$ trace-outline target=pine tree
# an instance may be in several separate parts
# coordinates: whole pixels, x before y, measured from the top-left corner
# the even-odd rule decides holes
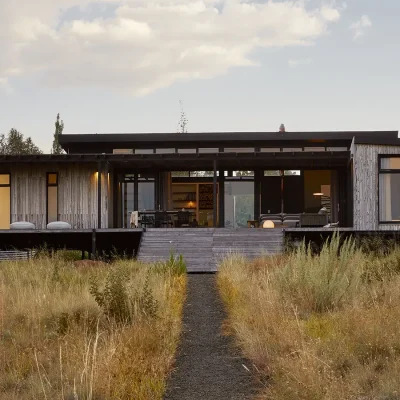
[[[60,154],[64,153],[59,143],[59,136],[63,134],[64,124],[62,120],[60,122],[60,115],[58,112],[57,117],[55,124],[55,130],[52,148],[51,153],[54,154]]]
[[[0,154],[14,155],[35,154],[41,154],[42,152],[33,142],[29,136],[26,140],[21,132],[13,128],[12,128],[6,137],[4,134],[0,135]]]
[[[178,123],[177,132],[178,133],[186,133],[189,131],[187,130],[188,120],[185,111],[184,112],[182,101],[179,101],[181,111],[180,112],[180,119]]]

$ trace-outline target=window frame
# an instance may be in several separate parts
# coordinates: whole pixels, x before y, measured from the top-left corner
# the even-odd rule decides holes
[[[380,179],[381,175],[383,175],[400,174],[400,169],[386,169],[381,167],[381,161],[386,158],[400,158],[400,154],[379,154],[378,157],[378,174],[377,187],[378,207],[378,211],[377,209],[378,217],[378,224],[381,225],[400,225],[400,221],[385,221],[380,219],[381,210],[380,205]]]
[[[9,216],[10,226],[12,222],[12,176],[11,172],[6,172],[6,171],[4,172],[0,172],[0,175],[8,175],[9,177],[9,183],[7,184],[0,184],[0,187],[5,187],[11,189],[9,190],[10,194],[10,212]]]
[[[56,212],[57,216],[57,222],[58,220],[59,209],[58,194],[58,190],[59,176],[58,172],[47,172],[46,175],[46,226],[47,226],[49,218],[49,187],[57,187],[57,208]],[[52,175],[56,175],[56,183],[49,183],[49,176]]]

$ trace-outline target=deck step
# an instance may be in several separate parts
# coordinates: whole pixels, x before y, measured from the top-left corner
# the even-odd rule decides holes
[[[221,259],[230,254],[239,254],[252,258],[267,254],[276,254],[281,252],[283,248],[283,232],[279,229],[272,230],[240,228],[236,229],[222,228],[182,228],[178,229],[166,228],[152,228],[146,230],[143,234],[138,256],[138,260],[145,262],[164,261],[169,258],[171,251],[176,255],[182,255],[186,263],[189,272],[213,272],[217,270],[217,266]]]

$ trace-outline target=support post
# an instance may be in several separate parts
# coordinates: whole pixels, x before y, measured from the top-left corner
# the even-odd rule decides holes
[[[214,174],[213,179],[213,226],[216,227],[217,227],[217,161],[218,160],[214,159],[213,164],[213,170]]]
[[[262,170],[255,170],[254,173],[254,220],[259,221],[261,213],[261,188],[263,172]]]
[[[103,173],[104,178],[104,182],[105,184],[103,188],[104,192],[104,202],[105,228],[109,228],[110,226],[109,214],[111,195],[109,185],[109,165],[107,161],[106,161],[104,165],[104,175]]]
[[[138,192],[139,186],[138,173],[135,173],[134,176],[134,211],[138,211],[138,207],[139,199]]]
[[[98,180],[97,185],[98,183],[98,219],[97,228],[100,229],[101,229],[101,216],[102,212],[101,205],[101,184],[102,166],[100,160],[98,163],[98,175],[97,173]]]
[[[218,196],[219,206],[219,221],[218,226],[220,227],[224,227],[225,215],[225,179],[224,170],[219,170],[219,192]]]
[[[97,249],[96,248],[96,231],[94,228],[92,231],[92,249],[91,251],[92,255],[92,259],[95,260],[96,258]]]

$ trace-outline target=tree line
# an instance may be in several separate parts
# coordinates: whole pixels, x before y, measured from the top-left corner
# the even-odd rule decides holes
[[[43,154],[42,150],[33,142],[31,137],[26,137],[20,132],[17,129],[13,128],[6,134],[0,134],[0,155],[12,155],[39,154]],[[60,120],[60,116],[58,113],[55,124],[55,128],[51,153],[54,154],[62,154],[63,151],[59,142],[59,137],[62,133],[64,128],[64,124],[62,120]]]
[[[0,155],[8,155],[43,154],[42,150],[33,142],[31,137],[25,138],[23,134],[13,127],[7,134],[0,134]],[[60,114],[58,113],[56,118],[53,142],[51,150],[51,154],[63,154],[63,151],[58,139],[63,132],[64,128],[64,122],[60,118]],[[187,133],[188,120],[181,101],[180,102],[180,117],[177,129],[177,133]]]

